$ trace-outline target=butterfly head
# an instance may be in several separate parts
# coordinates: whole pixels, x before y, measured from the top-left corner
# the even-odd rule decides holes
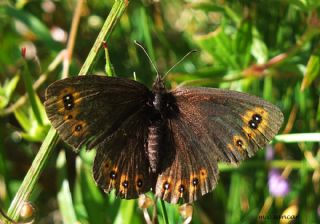
[[[154,93],[162,93],[166,92],[165,86],[164,83],[164,79],[159,75],[157,75],[156,78],[155,82],[153,84],[152,89]]]

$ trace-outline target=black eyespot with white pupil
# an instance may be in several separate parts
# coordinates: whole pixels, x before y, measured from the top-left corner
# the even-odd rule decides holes
[[[239,147],[242,147],[243,145],[243,141],[239,139],[236,141],[236,145]]]
[[[114,178],[115,180],[117,175],[115,171],[111,171],[110,174],[110,178],[114,180]]]
[[[252,116],[252,120],[256,122],[257,124],[261,123],[262,119],[261,115],[257,114],[255,114]]]
[[[65,109],[70,110],[74,107],[74,98],[72,94],[68,94],[63,97],[63,101]]]
[[[182,193],[183,193],[185,189],[184,185],[181,184],[179,188],[179,192]]]
[[[78,124],[80,125],[78,125],[75,127],[75,131],[80,132],[82,129],[82,125]]]
[[[193,186],[194,186],[198,185],[199,181],[198,178],[193,178],[192,182]]]
[[[258,127],[258,125],[255,121],[251,120],[248,122],[250,128],[255,129],[259,128]]]
[[[138,179],[137,181],[137,185],[139,188],[142,187],[143,183],[141,179]]]
[[[128,188],[128,181],[126,180],[122,182],[122,186],[125,188]]]
[[[163,185],[164,190],[168,190],[170,188],[170,184],[167,182],[166,181]]]

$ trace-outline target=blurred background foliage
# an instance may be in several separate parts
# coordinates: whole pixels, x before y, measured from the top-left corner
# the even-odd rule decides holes
[[[250,93],[261,97],[279,106],[284,114],[285,120],[281,133],[285,134],[304,133],[301,139],[297,138],[294,143],[286,143],[286,137],[274,143],[238,167],[221,164],[220,180],[216,189],[193,205],[192,223],[287,223],[291,220],[279,219],[280,215],[296,216],[296,223],[320,223],[320,152],[319,141],[307,142],[303,139],[319,134],[320,112],[320,41],[320,2],[316,0],[254,0],[184,0],[151,0],[137,1],[132,0],[107,44],[112,65],[117,76],[132,78],[134,71],[138,80],[150,86],[156,74],[146,57],[134,43],[134,39],[143,44],[160,71],[164,73],[190,50],[198,50],[175,68],[167,77],[167,84],[173,88],[178,85],[193,85],[226,88]],[[67,43],[77,1],[31,1],[25,0],[11,1],[0,1],[0,123],[0,207],[6,211],[31,164],[50,126],[42,106],[45,88],[52,82],[61,78],[63,71],[62,59]],[[92,177],[91,169],[94,152],[81,152],[79,156],[74,154],[65,143],[58,143],[30,199],[33,213],[30,218],[25,213],[23,218],[32,220],[36,223],[126,223],[145,223],[148,215],[152,216],[154,205],[142,210],[136,200],[125,201],[118,199],[112,194],[107,196],[96,187]],[[77,75],[114,1],[89,0],[82,5],[81,16],[69,71],[69,75]],[[181,223],[190,216],[190,207],[183,208],[165,203],[169,223]],[[104,57],[100,57],[91,73],[103,74],[105,65]],[[162,209],[157,202],[159,223],[165,223]],[[20,56],[24,47],[24,58]],[[258,217],[265,214],[265,218]]]

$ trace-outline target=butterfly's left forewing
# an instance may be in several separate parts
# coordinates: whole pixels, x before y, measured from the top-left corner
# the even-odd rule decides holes
[[[63,79],[55,82],[48,87],[46,91],[46,96],[45,107],[47,115],[52,124],[56,129],[62,139],[70,145],[76,150],[85,144],[89,150],[113,133],[127,117],[128,117],[145,106],[150,91],[143,85],[135,81],[121,78],[91,75],[87,75]]]
[[[166,139],[166,147],[172,148],[176,151],[171,167],[164,162],[161,163],[162,171],[157,181],[156,194],[159,197],[172,203],[177,203],[179,197],[183,198],[185,202],[191,202],[212,190],[216,184],[218,175],[217,165],[218,161],[237,163],[253,155],[260,148],[264,147],[274,136],[278,131],[283,121],[283,116],[281,111],[275,106],[259,98],[242,93],[227,90],[208,88],[182,88],[174,90],[172,94],[175,100],[175,106],[178,110],[177,115],[168,120],[168,133],[170,133]],[[163,161],[167,160],[164,156]]]

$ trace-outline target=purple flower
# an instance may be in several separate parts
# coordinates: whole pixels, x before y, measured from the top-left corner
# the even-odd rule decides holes
[[[287,195],[290,190],[290,187],[288,182],[287,179],[283,178],[278,170],[274,169],[273,169],[269,172],[269,176],[268,185],[270,194],[276,197],[282,197],[286,195]]]

